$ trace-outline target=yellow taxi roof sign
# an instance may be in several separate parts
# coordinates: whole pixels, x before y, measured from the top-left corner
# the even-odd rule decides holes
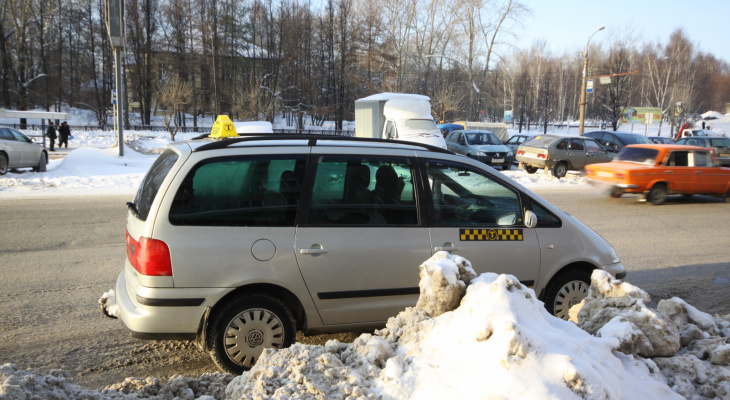
[[[234,137],[238,136],[236,129],[233,123],[230,118],[226,115],[219,115],[216,120],[212,128],[210,136],[212,138],[217,138]]]

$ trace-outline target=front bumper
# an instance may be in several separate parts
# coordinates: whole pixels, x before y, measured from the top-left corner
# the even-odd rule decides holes
[[[506,165],[511,165],[515,159],[514,155],[510,156],[497,156],[487,155],[485,156],[474,156],[475,159],[485,164],[492,166],[497,165],[501,166]]]
[[[603,266],[602,265],[602,269],[608,272],[612,275],[617,279],[624,279],[626,276],[626,272],[625,267],[620,263],[616,263],[618,264],[614,264]]]

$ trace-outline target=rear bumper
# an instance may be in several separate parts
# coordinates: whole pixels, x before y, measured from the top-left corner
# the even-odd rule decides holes
[[[116,297],[119,310],[119,319],[133,337],[143,339],[167,339],[190,340],[195,339],[203,316],[212,299],[218,300],[227,290],[223,289],[177,288],[149,288],[141,286],[128,285],[124,269],[118,276],[116,287]]]
[[[590,178],[587,178],[586,181],[593,186],[603,189],[612,193],[642,193],[643,191],[638,185],[622,183],[615,183],[598,180]]]

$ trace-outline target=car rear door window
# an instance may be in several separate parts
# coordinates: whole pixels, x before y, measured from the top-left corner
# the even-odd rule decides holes
[[[135,206],[133,210],[138,218],[142,220],[146,220],[150,211],[153,202],[159,190],[162,183],[172,168],[179,158],[178,154],[173,151],[168,149],[163,152],[155,161],[145,176],[135,196],[133,203]]]
[[[15,137],[11,134],[9,130],[5,128],[0,128],[0,139],[5,140],[10,140],[15,141]]]
[[[410,160],[405,158],[325,156],[318,162],[309,212],[309,225],[372,225],[376,226],[403,225],[418,225],[418,215],[412,170]]]

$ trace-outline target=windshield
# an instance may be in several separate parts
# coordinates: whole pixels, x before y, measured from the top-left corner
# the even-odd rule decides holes
[[[405,121],[405,127],[412,130],[438,131],[438,128],[433,120],[427,119],[410,119]]]
[[[466,134],[467,140],[469,144],[474,145],[498,145],[502,144],[498,138],[493,134],[489,132],[470,132]]]
[[[637,163],[647,165],[655,165],[656,159],[658,154],[658,150],[654,149],[645,148],[637,147],[625,147],[618,155],[616,159],[617,161]]]

